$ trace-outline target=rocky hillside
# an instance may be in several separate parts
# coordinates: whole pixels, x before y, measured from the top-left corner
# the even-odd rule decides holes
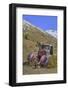
[[[36,51],[37,53],[39,46],[38,48],[38,43],[42,42],[42,43],[46,44],[50,44],[53,45],[53,49],[54,47],[53,51],[55,55],[57,51],[57,39],[52,36],[46,32],[41,32],[43,31],[38,28],[25,21],[24,20],[23,27],[23,33],[24,31],[23,36],[23,40],[24,52],[23,50],[24,56],[24,60],[27,60],[27,56],[29,52],[34,51]]]

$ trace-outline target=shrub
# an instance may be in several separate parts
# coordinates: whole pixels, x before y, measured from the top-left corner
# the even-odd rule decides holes
[[[29,38],[29,34],[27,32],[24,36],[24,37],[27,41]]]

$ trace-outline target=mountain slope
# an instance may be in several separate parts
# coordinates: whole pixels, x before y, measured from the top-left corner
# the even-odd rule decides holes
[[[23,41],[24,45],[23,43],[24,51],[23,50],[24,55],[24,60],[27,60],[27,56],[29,52],[34,51],[36,51],[37,53],[39,46],[38,48],[38,43],[42,42],[42,43],[46,44],[50,44],[53,45],[54,48],[53,51],[55,55],[57,51],[57,39],[52,36],[46,32],[45,33],[41,31],[40,30],[40,29],[34,26],[27,22],[24,22],[23,27],[23,32],[24,30],[23,37]]]

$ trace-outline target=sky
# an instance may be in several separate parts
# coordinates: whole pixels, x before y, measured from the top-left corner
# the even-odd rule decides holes
[[[35,26],[40,28],[44,30],[44,31],[47,30],[51,30],[55,31],[53,30],[57,31],[57,16],[46,16],[32,15],[23,15],[23,17],[22,18],[27,21],[34,25]]]

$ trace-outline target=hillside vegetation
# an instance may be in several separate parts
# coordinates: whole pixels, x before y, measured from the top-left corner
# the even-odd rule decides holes
[[[27,61],[27,57],[28,53],[32,52],[33,51],[38,52],[39,46],[38,48],[38,43],[42,42],[42,43],[46,44],[50,44],[53,45],[53,54],[50,59],[51,59],[49,63],[49,67],[52,66],[56,66],[57,64],[57,54],[56,56],[57,52],[57,39],[52,36],[46,32],[45,33],[41,31],[37,28],[33,26],[26,23],[24,23],[23,26],[23,32],[24,30],[23,37],[23,53],[24,55],[23,60],[26,61]]]

